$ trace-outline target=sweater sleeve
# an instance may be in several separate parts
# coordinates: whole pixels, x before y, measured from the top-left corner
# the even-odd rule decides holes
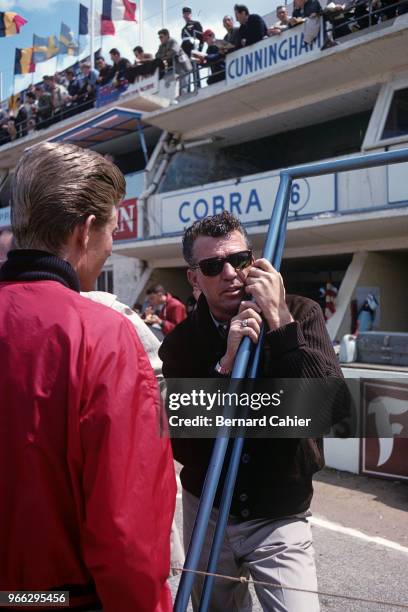
[[[308,308],[302,317],[287,325],[267,333],[266,337],[271,353],[271,359],[282,377],[310,378],[333,377],[342,377],[342,373],[328,335],[323,315],[320,307],[317,303],[311,302],[312,306]]]
[[[177,300],[172,300],[166,307],[166,314],[162,324],[162,330],[165,335],[169,334],[177,325],[186,319],[186,309],[184,305]]]
[[[307,306],[299,318],[292,323],[266,334],[266,339],[270,353],[270,366],[277,378],[297,378],[303,393],[309,393],[309,398],[316,398],[322,423],[326,424],[328,428],[337,424],[337,434],[343,436],[350,433],[351,397],[345,381],[331,342],[320,306],[316,303],[308,301]],[[307,384],[307,379],[315,379]]]

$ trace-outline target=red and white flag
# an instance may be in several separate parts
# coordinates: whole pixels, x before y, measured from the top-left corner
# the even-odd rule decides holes
[[[122,21],[131,21],[136,22],[136,3],[129,0],[103,0],[103,7],[101,19],[101,35],[115,35],[116,31],[115,22]]]
[[[326,321],[335,313],[336,309],[336,305],[335,303],[337,296],[338,291],[336,287],[329,282],[327,282],[325,288],[323,289],[323,293],[325,300],[324,317]]]

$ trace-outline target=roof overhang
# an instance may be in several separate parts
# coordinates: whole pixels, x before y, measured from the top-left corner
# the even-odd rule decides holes
[[[408,206],[343,215],[297,221],[289,221],[288,225],[284,258],[297,258],[330,255],[349,254],[360,251],[408,250]],[[178,267],[186,265],[181,255],[180,235],[169,237],[160,237],[126,243],[114,243],[114,253],[134,257],[147,261],[150,267],[155,268]],[[264,224],[246,227],[255,251],[260,255],[264,243],[268,227]]]
[[[68,142],[83,147],[92,148],[103,143],[107,143],[118,138],[129,135],[136,132],[141,128],[141,120],[142,114],[137,111],[118,107],[106,111],[82,122],[77,125],[62,132],[49,140],[52,142]]]

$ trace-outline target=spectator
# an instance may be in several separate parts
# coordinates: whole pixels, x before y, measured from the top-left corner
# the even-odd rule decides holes
[[[165,291],[162,285],[157,284],[147,290],[147,295],[149,303],[152,309],[157,309],[161,316],[149,310],[145,316],[145,322],[149,325],[156,324],[160,326],[164,335],[169,334],[175,327],[179,323],[186,319],[187,314],[184,304],[169,293]]]
[[[81,110],[86,110],[93,107],[96,93],[97,72],[91,68],[91,64],[89,62],[85,62],[80,65],[81,75],[79,81],[80,89],[78,95],[78,102],[81,107]]]
[[[7,229],[3,230],[0,230],[0,269],[7,259],[7,254],[12,247],[13,243],[13,235],[11,231]]]
[[[63,85],[56,83],[55,79],[52,75],[48,77],[44,77],[44,83],[45,81],[47,91],[51,94],[51,98],[53,113],[54,116],[61,111],[67,100],[68,95],[67,89]]]
[[[256,43],[268,36],[268,32],[266,24],[262,17],[256,14],[250,14],[248,9],[245,5],[237,4],[234,7],[236,20],[241,24],[239,30],[239,38],[241,46],[248,46]]]
[[[96,60],[96,67],[99,73],[96,82],[97,84],[102,86],[108,84],[112,77],[112,65],[106,63],[105,59],[100,55]]]
[[[226,15],[223,19],[223,25],[227,32],[228,33],[224,36],[224,40],[235,47],[235,48],[239,48],[240,46],[239,28],[234,26],[234,21],[232,16]]]
[[[27,129],[28,115],[26,107],[24,103],[20,103],[17,114],[15,120],[15,126],[16,130],[17,138],[22,137],[27,135]]]
[[[196,50],[201,51],[203,47],[203,28],[200,22],[192,20],[192,11],[190,7],[183,7],[182,12],[183,19],[186,21],[181,31],[182,48],[190,58],[192,50]]]
[[[12,185],[13,231],[18,249],[10,251],[0,273],[0,350],[9,356],[0,369],[0,449],[9,462],[0,461],[0,590],[47,590],[69,584],[70,606],[78,610],[102,609],[106,612],[127,612],[135,610],[171,612],[171,596],[166,582],[169,573],[170,535],[176,487],[169,439],[159,437],[157,415],[159,397],[155,377],[146,353],[130,322],[123,316],[80,295],[80,289],[90,291],[112,247],[112,235],[117,223],[117,206],[125,194],[125,179],[119,170],[96,152],[71,145],[44,142],[26,151],[17,166]]]
[[[130,62],[126,58],[122,58],[118,49],[112,48],[109,53],[113,64],[111,71],[111,80],[114,81],[116,86],[119,86],[121,81],[125,80],[126,76],[126,71],[131,66]]]
[[[35,93],[37,100],[37,128],[40,129],[47,128],[50,124],[51,119],[53,110],[51,94],[47,90],[46,92],[40,84],[35,87]]]
[[[277,21],[272,27],[268,28],[268,32],[269,36],[278,35],[287,30],[290,26],[290,19],[287,10],[286,6],[281,5],[276,8]]]
[[[322,9],[319,0],[294,0],[294,8],[290,22],[291,26],[295,25],[306,18],[315,17],[322,13]]]
[[[153,59],[153,55],[149,53],[145,53],[142,46],[138,45],[139,46],[134,47],[133,51],[135,56],[135,59],[134,66],[139,66],[147,62],[151,62]]]
[[[180,92],[183,93],[187,90],[187,84],[185,80],[186,75],[193,69],[189,58],[180,46],[175,39],[171,38],[168,29],[161,29],[158,33],[160,44],[155,58],[161,61],[162,77],[164,69],[174,68],[175,73],[179,75],[180,79]]]
[[[207,79],[207,83],[210,85],[225,79],[225,55],[215,44],[215,33],[209,29],[203,33],[203,39],[206,44],[207,42],[207,48],[206,53],[202,53],[193,51],[192,54],[200,59],[201,62],[209,66],[211,74]]]
[[[81,92],[81,86],[79,81],[76,77],[73,69],[69,68],[66,71],[67,84],[68,82],[67,88],[68,96],[64,111],[64,118],[70,117],[77,113],[82,111],[79,105],[79,103]]]

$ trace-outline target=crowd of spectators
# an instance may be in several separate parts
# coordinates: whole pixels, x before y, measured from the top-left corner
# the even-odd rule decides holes
[[[186,6],[181,10],[184,21],[180,35],[181,42],[172,37],[168,29],[164,28],[158,31],[159,45],[156,54],[146,53],[140,44],[133,49],[134,57],[133,63],[121,56],[117,48],[110,49],[110,64],[100,55],[96,60],[94,70],[88,61],[82,62],[77,69],[69,68],[52,76],[44,76],[42,83],[32,85],[20,95],[8,111],[0,109],[0,145],[12,141],[33,131],[47,127],[54,123],[94,106],[98,88],[109,84],[112,88],[121,88],[134,81],[137,77],[152,74],[158,69],[161,78],[167,73],[175,73],[179,76],[181,94],[201,87],[200,67],[207,68],[205,79],[209,85],[225,79],[225,59],[227,54],[271,36],[279,36],[285,31],[309,20],[323,15],[326,26],[325,42],[323,48],[337,44],[336,39],[356,31],[408,12],[408,0],[346,0],[342,4],[335,0],[330,0],[323,9],[319,0],[294,0],[292,16],[288,14],[287,6],[277,6],[276,13],[277,21],[268,27],[261,16],[250,12],[246,5],[238,4],[234,6],[235,19],[229,15],[224,16],[222,23],[225,34],[221,39],[210,29],[204,29],[201,23],[193,18],[192,9]]]

